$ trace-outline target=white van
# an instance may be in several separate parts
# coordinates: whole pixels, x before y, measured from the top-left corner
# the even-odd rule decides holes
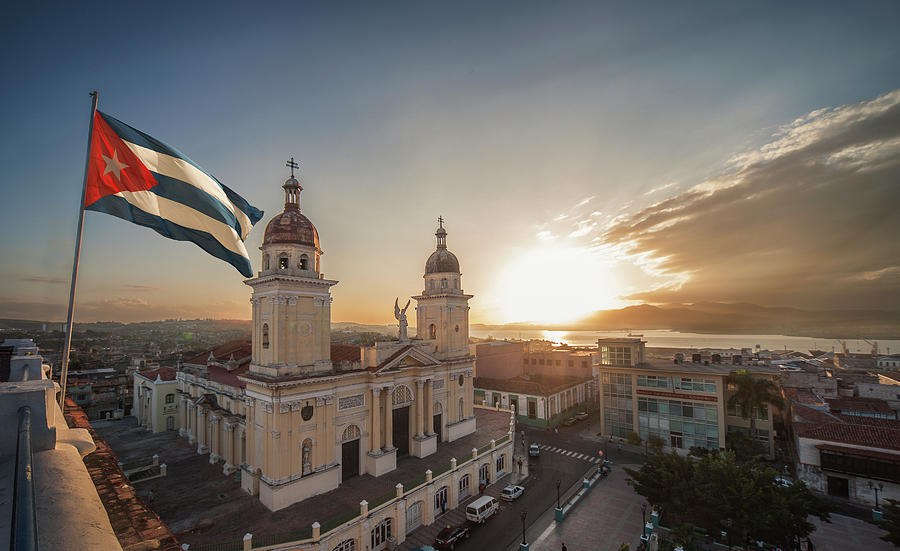
[[[478,523],[482,523],[488,518],[497,512],[499,508],[499,504],[496,499],[490,496],[482,496],[474,501],[466,507],[466,516],[467,520]]]

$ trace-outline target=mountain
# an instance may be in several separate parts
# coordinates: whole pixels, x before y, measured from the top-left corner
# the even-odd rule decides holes
[[[685,332],[710,333],[737,333],[780,334],[829,338],[896,338],[900,333],[900,312],[869,310],[827,310],[819,311],[782,307],[771,307],[745,303],[726,303],[703,302],[691,304],[665,304],[657,306],[645,304],[614,310],[599,311],[575,323],[569,329],[595,330],[646,329],[666,329]]]

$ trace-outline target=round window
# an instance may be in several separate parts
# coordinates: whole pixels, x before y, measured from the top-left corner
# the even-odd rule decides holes
[[[464,381],[465,379],[463,374],[460,374],[458,377],[458,382],[459,386],[463,386],[464,385]]]

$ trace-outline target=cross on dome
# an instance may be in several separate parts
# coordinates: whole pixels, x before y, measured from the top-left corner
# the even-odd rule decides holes
[[[294,178],[294,169],[299,169],[299,164],[294,160],[293,156],[292,156],[289,161],[288,161],[284,164],[291,169],[291,178]]]

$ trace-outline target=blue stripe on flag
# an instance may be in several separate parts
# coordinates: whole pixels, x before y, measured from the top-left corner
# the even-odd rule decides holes
[[[145,148],[186,161],[218,183],[234,206],[246,214],[253,226],[262,218],[264,213],[250,204],[242,197],[223,184],[214,176],[179,150],[153,137],[148,135],[105,113],[99,112],[102,117],[119,136],[124,140]],[[237,233],[242,234],[239,228]]]
[[[121,197],[114,195],[110,195],[100,199],[91,205],[87,209],[109,214],[152,229],[166,237],[176,240],[193,242],[205,251],[215,257],[230,263],[245,277],[252,277],[253,273],[249,258],[240,255],[226,248],[209,233],[183,227],[158,216],[147,213],[137,208]]]
[[[264,212],[251,205],[242,197],[223,184],[213,177],[219,184],[222,188],[226,195],[235,207],[242,211],[249,219],[252,225],[255,225],[262,217]]]
[[[237,234],[241,235],[241,226],[234,214],[223,205],[219,200],[202,190],[178,179],[163,175],[155,172],[151,172],[159,183],[148,191],[180,203],[192,209],[196,210],[233,228]],[[257,222],[251,219],[251,223]]]

